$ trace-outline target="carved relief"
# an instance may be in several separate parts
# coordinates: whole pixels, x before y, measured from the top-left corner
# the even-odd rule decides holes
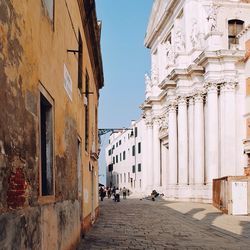
[[[192,24],[192,28],[190,37],[191,43],[193,48],[200,48],[200,49],[204,47],[204,34],[200,32],[197,21],[197,19],[193,19]]]
[[[174,65],[175,63],[175,53],[174,49],[172,45],[168,40],[165,45],[166,52],[167,62],[167,66],[170,65]]]
[[[175,51],[178,52],[183,52],[185,49],[185,44],[184,37],[183,35],[180,27],[177,27],[175,35]]]

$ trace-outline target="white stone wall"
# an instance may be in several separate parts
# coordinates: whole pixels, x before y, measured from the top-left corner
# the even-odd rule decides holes
[[[250,24],[250,4],[239,1],[227,1],[171,0],[169,1],[155,1],[153,6],[145,40],[145,46],[151,50],[151,76],[147,76],[145,101],[142,106],[147,122],[147,143],[148,175],[147,180],[149,188],[161,190],[171,199],[184,199],[206,201],[211,201],[212,195],[212,179],[228,175],[242,175],[246,162],[243,141],[245,137],[245,88],[246,70],[244,61],[245,49],[242,43],[229,46],[228,37],[228,21],[235,19],[244,21],[244,28]],[[165,150],[161,145],[166,145]]]

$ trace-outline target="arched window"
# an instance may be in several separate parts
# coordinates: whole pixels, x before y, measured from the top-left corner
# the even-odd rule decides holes
[[[243,29],[244,21],[236,19],[233,19],[228,21],[228,35],[229,49],[235,48],[235,45],[239,44],[239,38],[238,40],[237,36]]]

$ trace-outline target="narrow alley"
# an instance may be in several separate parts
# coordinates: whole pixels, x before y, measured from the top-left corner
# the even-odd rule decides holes
[[[190,203],[178,202],[168,202],[164,200],[158,200],[154,202],[149,200],[132,199],[122,200],[118,204],[111,199],[105,199],[101,204],[101,214],[97,222],[80,243],[78,250],[85,249],[168,249],[249,249],[250,240],[248,236],[250,232],[250,218],[241,216],[237,217],[230,216],[223,214],[209,204]]]

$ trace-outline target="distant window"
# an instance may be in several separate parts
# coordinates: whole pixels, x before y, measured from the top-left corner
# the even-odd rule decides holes
[[[135,156],[135,145],[133,145],[132,148],[132,156]]]
[[[109,157],[110,156],[112,152],[111,148],[108,152]]]
[[[126,183],[126,173],[124,173],[124,183]]]
[[[113,157],[113,164],[115,164],[115,157]]]
[[[116,142],[116,149],[118,146],[118,142]]]
[[[81,150],[82,152],[81,146],[81,142],[79,138],[77,140],[77,168],[78,184],[78,197],[82,197],[82,179],[81,164],[82,164],[81,159]]]
[[[141,152],[141,142],[139,142],[138,145],[138,154],[142,153]]]
[[[44,196],[53,195],[54,193],[54,176],[53,169],[54,171],[53,158],[53,143],[54,145],[53,136],[53,117],[52,104],[47,100],[45,96],[41,93],[40,96],[40,141],[41,145],[40,149],[41,155],[41,195]]]
[[[122,154],[120,152],[120,161],[122,161]]]
[[[138,133],[138,129],[139,128],[135,127],[135,137],[137,137]]]
[[[139,162],[138,167],[138,172],[141,172],[141,164]]]
[[[87,71],[86,69],[85,82],[85,90],[86,94],[85,99],[86,97],[85,110],[85,151],[88,151],[89,141],[89,76]]]
[[[130,180],[130,172],[128,172],[128,183]]]
[[[135,173],[135,165],[133,165],[132,168],[132,173]]]
[[[120,174],[120,181],[122,184],[122,174]]]
[[[53,21],[54,17],[54,0],[43,0],[44,4],[48,14],[49,18]]]
[[[116,155],[116,163],[118,163],[118,155]]]
[[[78,51],[78,88],[81,94],[82,94],[83,90],[82,81],[82,69],[83,59],[82,44],[82,38],[79,30],[79,36],[78,34],[79,38]]]
[[[119,140],[119,145],[121,145],[121,140]]]
[[[244,21],[235,19],[228,21],[228,35],[229,49],[233,48],[235,45],[239,44],[239,38],[238,40],[237,36],[243,29]]]
[[[123,151],[123,160],[127,159],[126,158],[126,151]]]

